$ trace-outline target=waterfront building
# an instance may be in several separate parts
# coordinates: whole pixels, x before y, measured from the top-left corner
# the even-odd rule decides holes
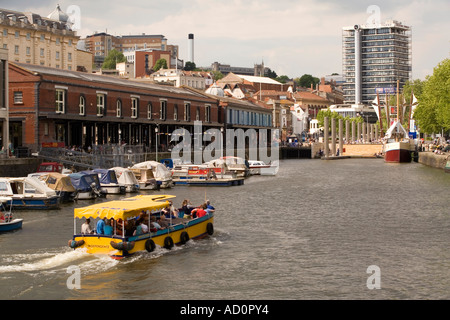
[[[151,75],[151,77],[155,83],[159,83],[161,84],[165,83],[172,84],[176,87],[186,86],[191,87],[195,89],[205,90],[213,84],[213,78],[212,74],[208,72],[196,71],[186,71],[178,69],[161,69]]]
[[[77,50],[77,44],[79,37],[72,28],[72,24],[69,20],[69,16],[63,12],[58,5],[54,11],[46,18],[38,14],[29,12],[19,12],[6,9],[0,9],[0,47],[8,49],[9,52],[8,57],[9,61],[14,62],[26,63],[67,70],[87,69],[92,66],[92,59],[91,62],[84,51]],[[81,54],[82,58],[78,59]]]
[[[126,143],[130,145],[143,145],[148,150],[155,150],[156,133],[159,137],[159,150],[164,151],[169,146],[171,134],[175,129],[184,128],[193,133],[195,120],[202,121],[205,129],[222,127],[218,100],[186,89],[128,80],[108,76],[71,71],[63,71],[54,68],[16,63],[9,63],[10,128],[18,133],[16,146],[28,147],[32,152],[39,151],[44,142],[60,142],[67,146],[76,146],[85,148],[95,145]],[[12,99],[17,96],[24,97],[21,101]]]
[[[264,61],[260,64],[254,64],[254,68],[244,67],[235,67],[230,65],[224,64],[220,64],[219,62],[215,62],[211,64],[211,70],[213,71],[220,72],[224,75],[228,75],[230,73],[245,75],[250,76],[265,76],[267,73],[269,69],[264,66]]]
[[[115,49],[125,55],[129,62],[134,62],[136,51],[160,51],[169,52],[170,58],[167,59],[167,64],[174,67],[176,63],[180,64],[178,57],[179,50],[178,45],[169,45],[165,36],[163,35],[147,35],[143,33],[139,35],[132,35],[114,36],[104,32],[96,33],[88,36],[84,39],[86,50],[93,53],[96,68],[101,68],[105,58],[111,50]]]
[[[399,79],[401,88],[411,77],[411,73],[412,69],[411,64],[411,28],[397,21],[388,21],[381,24],[356,25],[348,27],[344,27],[342,32],[343,68],[343,72],[345,80],[344,89],[344,103],[349,104],[368,104],[376,98],[377,93],[395,93],[397,82]]]
[[[305,91],[299,91],[293,93],[293,98],[295,101],[302,109],[308,116],[309,119],[316,119],[317,115],[320,110],[329,108],[332,103],[329,100],[311,92]]]

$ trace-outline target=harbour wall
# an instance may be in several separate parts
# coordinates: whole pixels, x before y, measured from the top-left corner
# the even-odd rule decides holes
[[[446,161],[450,159],[450,154],[445,154],[441,155],[433,153],[434,152],[419,152],[419,157],[418,162],[422,164],[436,168],[443,169],[445,169],[446,163],[448,162]]]
[[[374,157],[376,153],[382,152],[383,148],[383,144],[343,144],[343,152],[339,154],[342,156],[359,157]],[[319,143],[312,144],[311,149],[311,157],[314,158],[320,150],[324,151],[324,143]],[[336,150],[340,149],[339,148],[339,144],[336,144]],[[329,150],[332,150],[330,142],[329,146]]]
[[[42,159],[34,158],[10,158],[8,159],[0,159],[0,177],[23,177],[28,175],[29,173],[36,172],[39,165],[42,161]]]

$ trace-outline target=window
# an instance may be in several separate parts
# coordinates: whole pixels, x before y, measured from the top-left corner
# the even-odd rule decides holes
[[[42,43],[45,39],[45,34],[41,34],[40,37],[40,41],[42,41]]]
[[[20,32],[19,31],[15,31],[15,38],[19,38],[20,34]]]
[[[174,120],[177,121],[178,119],[178,107],[176,104],[174,107]]]
[[[31,38],[31,33],[29,32],[27,32],[26,37],[27,40],[30,40]]]
[[[81,115],[85,115],[85,98],[84,96],[80,96],[79,101],[79,114]]]
[[[59,45],[60,43],[60,38],[56,38],[56,44]]]
[[[4,29],[3,32],[3,36],[6,37],[8,36],[8,29]]]
[[[40,50],[40,56],[43,57],[44,57],[44,50],[42,47]]]
[[[15,52],[14,50],[15,54],[19,54],[19,46],[17,45],[15,45]]]
[[[70,39],[68,41],[68,46],[72,46],[73,41],[74,40]]]
[[[205,108],[205,120],[206,122],[210,122],[211,120],[210,116],[211,110],[211,105],[206,105]]]
[[[190,108],[191,106],[190,102],[185,102],[184,107],[184,121],[190,121]]]
[[[136,118],[138,117],[138,113],[139,99],[138,97],[132,97],[131,100],[131,116],[132,118]]]
[[[160,120],[166,120],[167,108],[167,100],[160,100]]]
[[[72,53],[68,53],[68,61],[72,61]]]
[[[116,105],[116,117],[121,118],[122,116],[122,104],[121,100],[117,100]]]
[[[105,115],[105,106],[106,94],[104,93],[97,93],[97,116],[101,116]]]
[[[31,55],[31,48],[30,47],[26,47],[26,55]]]
[[[55,100],[56,108],[56,113],[64,113],[65,111],[65,102],[66,90],[62,89],[56,89],[56,96]]]
[[[55,55],[55,59],[58,60],[60,59],[60,52],[58,51],[56,51]]]
[[[148,119],[152,119],[152,105],[150,102],[147,106],[147,117]]]
[[[200,107],[197,107],[196,110],[196,121],[200,121]]]
[[[23,104],[23,92],[21,91],[18,91],[14,92],[14,104]]]

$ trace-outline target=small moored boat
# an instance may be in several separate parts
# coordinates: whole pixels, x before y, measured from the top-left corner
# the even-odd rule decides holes
[[[17,178],[0,178],[0,196],[11,197],[12,201],[8,204],[15,209],[55,209],[60,207],[60,198],[56,193],[56,191],[50,188],[36,179],[31,177],[21,177]]]
[[[84,171],[70,174],[69,176],[71,180],[72,184],[77,191],[76,200],[96,199],[98,197],[102,197],[106,195],[106,194],[102,192],[98,176],[95,172]]]
[[[77,219],[114,219],[114,221],[133,221],[140,215],[142,211],[149,212],[150,218],[159,216],[163,208],[169,206],[169,199],[175,198],[175,196],[167,195],[140,195],[134,197],[91,205],[87,207],[74,209],[74,235],[72,240],[69,240],[69,246],[74,249],[84,249],[87,253],[96,254],[105,254],[110,256],[115,259],[119,259],[141,251],[152,252],[158,246],[170,249],[175,245],[180,244],[184,244],[191,239],[198,239],[213,234],[214,230],[213,224],[214,216],[214,212],[209,212],[204,216],[192,219],[181,218],[166,220],[169,224],[168,228],[159,230],[153,229],[149,220],[148,224],[149,233],[131,236],[122,236],[127,234],[124,225],[120,233],[123,235],[118,235],[116,230],[113,235],[95,234],[82,234],[77,232]]]
[[[0,197],[0,233],[14,231],[23,227],[22,226],[23,219],[14,219],[12,215],[11,206],[8,204],[12,201],[12,197]],[[9,207],[9,213],[6,208],[6,207]]]
[[[151,169],[153,173],[154,179],[155,177],[156,181],[160,188],[170,188],[173,186],[172,175],[168,168],[163,164],[155,161],[144,161],[146,162],[137,163],[130,168],[135,169]]]
[[[98,177],[100,182],[100,186],[102,191],[107,194],[125,194],[125,186],[119,184],[115,171],[116,170],[108,169],[94,169],[93,172],[98,174]]]
[[[128,193],[134,193],[139,191],[140,189],[139,183],[134,174],[131,170],[126,168],[120,167],[115,167],[110,170],[114,170],[116,174],[119,184],[124,186],[125,188],[125,192]]]
[[[32,173],[27,176],[32,177],[40,181],[51,189],[55,190],[56,194],[60,196],[61,202],[69,202],[74,201],[77,194],[77,191],[72,184],[71,179],[67,175],[56,172],[42,172],[38,173]]]

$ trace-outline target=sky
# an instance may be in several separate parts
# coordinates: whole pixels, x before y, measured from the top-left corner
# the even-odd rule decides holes
[[[424,80],[442,60],[450,57],[450,0],[370,0],[343,0],[339,1],[323,0],[166,0],[136,0],[127,2],[122,0],[82,0],[78,1],[68,0],[0,0],[0,8],[24,12],[32,12],[45,16],[51,13],[59,2],[62,10],[70,15],[79,12],[79,23],[77,33],[82,38],[95,32],[106,32],[115,36],[134,34],[163,34],[171,45],[179,45],[179,58],[186,61],[188,57],[188,33],[194,33],[194,61],[198,67],[209,67],[215,61],[237,67],[251,67],[263,61],[265,66],[278,73],[294,79],[308,73],[319,78],[334,73],[342,74],[342,27],[365,23],[375,18],[383,22],[387,20],[396,20],[412,27],[412,78]]]

